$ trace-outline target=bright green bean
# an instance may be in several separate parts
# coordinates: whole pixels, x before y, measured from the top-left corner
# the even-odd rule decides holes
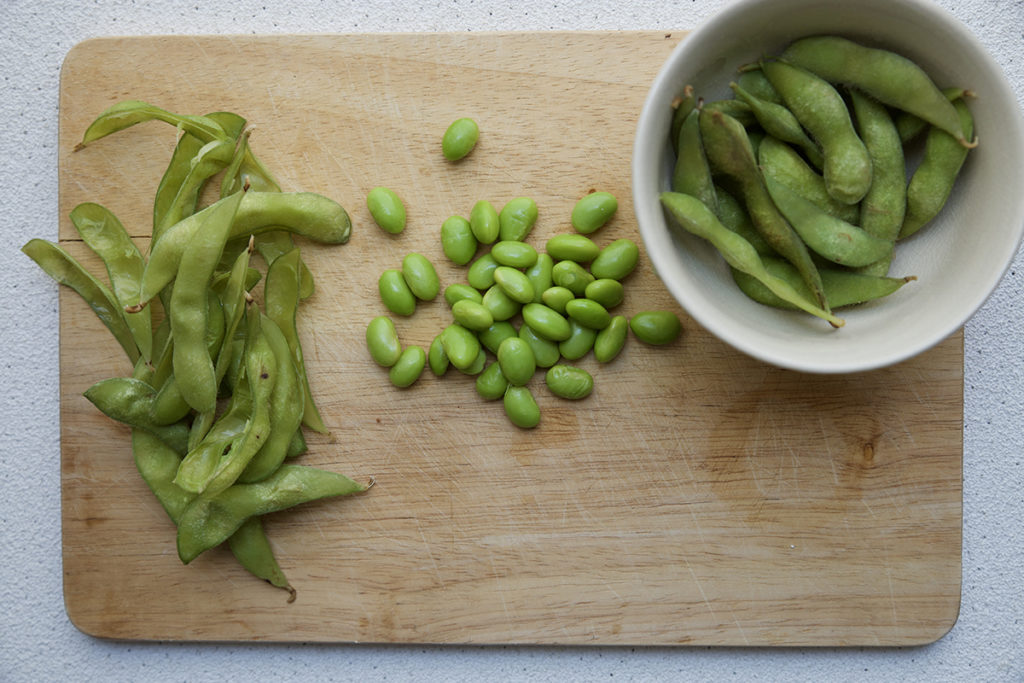
[[[386,316],[377,316],[371,320],[366,329],[366,344],[372,358],[380,366],[390,368],[397,362],[401,354],[401,345],[399,341],[398,334],[393,322]]]
[[[410,289],[417,299],[428,301],[435,299],[440,292],[440,279],[432,263],[422,254],[413,252],[406,255],[403,259],[401,271],[404,278]]]
[[[587,397],[592,393],[594,382],[593,377],[585,370],[578,367],[563,364],[559,364],[550,368],[545,375],[545,381],[547,386],[552,393],[562,398],[572,400],[579,400]]]
[[[511,385],[520,386],[525,385],[533,375],[536,370],[536,361],[531,348],[525,341],[517,336],[505,339],[500,345],[497,354],[497,359],[502,374]]]
[[[463,159],[473,150],[479,139],[479,126],[473,118],[462,117],[453,121],[448,127],[443,135],[441,144],[443,156],[450,161],[457,161]]]
[[[400,316],[410,316],[416,311],[417,299],[400,270],[396,269],[388,269],[383,271],[378,279],[378,290],[382,301],[388,310]]]
[[[397,362],[389,369],[389,379],[394,386],[401,388],[409,387],[419,379],[426,365],[426,354],[422,348],[414,344],[404,349]]]
[[[532,230],[538,218],[538,209],[535,201],[528,197],[518,197],[511,200],[504,205],[499,213],[499,239],[503,241],[523,241]]]
[[[607,363],[614,359],[624,347],[626,341],[628,329],[628,320],[624,315],[613,316],[608,326],[598,332],[594,342],[593,348],[595,359],[601,363]]]
[[[454,215],[446,219],[441,225],[441,241],[443,253],[456,265],[466,265],[473,259],[478,247],[478,242],[471,229],[469,221],[462,216]]]
[[[478,200],[472,208],[469,219],[472,232],[480,244],[491,244],[498,239],[500,232],[500,220],[499,215],[491,202],[484,200]]]
[[[529,389],[525,386],[519,386],[509,385],[503,396],[503,403],[506,414],[512,423],[518,427],[525,429],[535,428],[540,422],[540,409]]]
[[[591,234],[609,222],[617,211],[618,203],[615,196],[607,192],[592,192],[578,200],[571,213],[571,223],[578,233]]]
[[[395,191],[389,188],[379,186],[371,189],[366,198],[366,204],[373,220],[384,231],[391,234],[399,234],[405,230],[407,218],[405,205]]]

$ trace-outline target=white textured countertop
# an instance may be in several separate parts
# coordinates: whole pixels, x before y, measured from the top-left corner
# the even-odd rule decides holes
[[[963,581],[961,614],[952,631],[933,645],[915,648],[825,649],[472,647],[171,644],[102,641],[80,633],[67,618],[62,599],[59,444],[57,289],[18,249],[31,237],[57,239],[57,110],[60,67],[69,49],[86,38],[112,35],[322,33],[403,31],[640,29],[673,30],[692,28],[718,10],[724,2],[561,0],[557,2],[468,0],[393,3],[380,0],[296,0],[284,3],[247,0],[192,2],[5,0],[0,9],[3,96],[0,100],[0,179],[4,218],[0,231],[0,344],[5,351],[0,419],[0,680],[16,682],[63,680],[89,681],[324,680],[792,680],[1024,681],[1024,617],[1020,606],[1024,576],[1024,486],[1024,360],[1020,332],[1024,324],[1024,274],[1020,255],[995,295],[966,327]],[[940,4],[964,22],[994,56],[1024,103],[1024,3],[1020,0],[941,0]]]

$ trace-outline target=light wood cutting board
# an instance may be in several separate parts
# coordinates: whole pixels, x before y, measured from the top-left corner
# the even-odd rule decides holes
[[[444,285],[465,278],[442,254],[437,233],[442,220],[485,198],[499,206],[519,194],[535,197],[542,213],[532,243],[566,230],[574,201],[595,188],[620,198],[619,215],[595,237],[601,245],[621,236],[639,240],[629,190],[633,128],[651,79],[684,32],[110,38],[82,43],[68,54],[61,83],[59,160],[61,241],[94,268],[99,267],[76,239],[66,214],[82,200],[105,204],[146,244],[153,193],[175,141],[175,131],[163,123],[142,124],[72,154],[86,126],[103,108],[125,98],[143,99],[182,113],[235,110],[253,124],[252,145],[288,190],[320,191],[347,206],[354,221],[352,240],[342,247],[301,244],[319,287],[302,309],[300,322],[312,384],[332,437],[311,436],[305,463],[377,481],[365,496],[313,504],[268,518],[268,535],[299,596],[296,601],[244,573],[226,550],[216,548],[184,567],[175,554],[174,529],[133,468],[127,430],[101,416],[81,395],[92,382],[131,372],[110,337],[72,292],[61,294],[62,516],[66,607],[73,623],[88,634],[123,639],[253,640],[416,643],[903,645],[934,641],[951,628],[958,615],[960,583],[963,346],[961,333],[898,367],[852,376],[809,376],[767,367],[724,346],[693,323],[662,288],[645,256],[629,281],[622,313],[665,307],[680,313],[686,333],[669,348],[650,348],[633,339],[613,363],[580,362],[597,378],[594,394],[576,404],[546,394],[540,374],[532,384],[544,415],[537,430],[518,430],[457,371],[398,391],[369,359],[362,338],[368,320],[384,311],[376,292],[376,276],[415,250],[437,263]],[[393,187],[407,202],[410,227],[395,238],[372,225],[363,199],[375,184]],[[484,132],[473,156],[455,166],[442,160],[438,142],[447,123],[461,115],[475,116]],[[426,345],[450,318],[440,298],[397,323],[404,342]]]

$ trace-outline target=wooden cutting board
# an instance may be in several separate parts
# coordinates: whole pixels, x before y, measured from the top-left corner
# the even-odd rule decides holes
[[[310,504],[267,519],[268,535],[299,596],[296,601],[241,571],[226,550],[216,548],[185,567],[176,558],[173,527],[132,466],[128,430],[100,415],[81,395],[94,381],[131,372],[113,341],[73,292],[61,294],[62,513],[66,608],[77,628],[96,636],[128,639],[452,643],[801,645],[908,645],[940,638],[957,619],[960,587],[963,344],[961,333],[898,367],[852,376],[809,376],[767,367],[724,346],[692,322],[663,289],[645,255],[629,280],[622,313],[665,307],[680,313],[686,333],[668,348],[647,347],[632,338],[614,363],[580,362],[597,378],[594,394],[580,403],[565,402],[546,393],[541,374],[531,383],[543,411],[540,427],[526,432],[509,424],[499,403],[480,400],[469,377],[453,371],[398,391],[368,357],[362,338],[366,323],[382,312],[375,279],[412,250],[430,257],[447,285],[465,277],[441,255],[440,222],[485,198],[499,206],[520,194],[536,198],[542,216],[530,239],[535,245],[569,228],[568,215],[578,197],[597,188],[618,195],[620,212],[595,238],[601,245],[621,236],[639,240],[629,190],[633,128],[651,79],[684,33],[633,33],[518,33],[112,38],[81,43],[67,56],[61,84],[59,161],[61,242],[96,269],[65,216],[79,201],[97,201],[114,211],[145,247],[153,194],[176,139],[166,124],[145,123],[72,153],[88,123],[109,104],[128,98],[146,100],[181,113],[236,110],[253,125],[252,146],[288,189],[321,192],[348,206],[355,227],[349,244],[335,247],[300,244],[317,280],[317,292],[301,309],[300,322],[312,386],[332,436],[311,435],[305,462],[377,483],[365,496]],[[376,184],[394,188],[408,204],[409,226],[401,236],[387,236],[370,222],[364,196]],[[448,122],[464,114],[477,118],[484,132],[473,155],[456,166],[442,160],[438,142]],[[403,342],[426,345],[450,318],[440,298],[397,323]]]

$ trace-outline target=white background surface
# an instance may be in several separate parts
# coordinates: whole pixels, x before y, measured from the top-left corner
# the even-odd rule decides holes
[[[108,642],[81,635],[69,621],[63,607],[60,544],[57,289],[19,249],[30,237],[57,239],[57,110],[60,67],[70,47],[87,38],[114,35],[241,33],[329,33],[405,31],[632,29],[680,30],[694,27],[724,2],[561,0],[554,2],[468,0],[390,3],[383,1],[164,0],[154,4],[140,0],[8,0],[0,3],[0,79],[0,203],[0,346],[3,350],[0,405],[0,681],[84,681],[415,680],[643,680],[1024,681],[1024,537],[1021,532],[1024,509],[1024,356],[1024,274],[1020,254],[995,295],[966,327],[963,588],[960,618],[950,633],[933,645],[915,648],[835,649],[439,647],[180,644]],[[964,22],[994,56],[1024,103],[1024,3],[1020,0],[940,0],[940,4]],[[998,142],[997,130],[985,141]]]

